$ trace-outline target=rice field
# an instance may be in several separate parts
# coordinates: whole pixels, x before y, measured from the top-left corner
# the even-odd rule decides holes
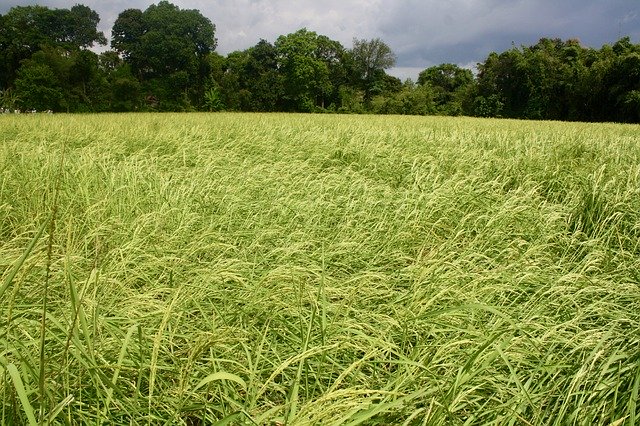
[[[0,115],[0,424],[266,425],[632,425],[640,421],[640,127],[631,125],[534,122],[462,118],[261,114]]]

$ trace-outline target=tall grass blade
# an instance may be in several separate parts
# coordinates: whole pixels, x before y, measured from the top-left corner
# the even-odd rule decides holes
[[[34,426],[38,425],[34,412],[33,408],[30,402],[26,391],[19,372],[17,368],[14,364],[11,363],[5,366],[14,384],[15,389],[24,411],[27,417],[28,422],[30,426]]]
[[[47,416],[48,420],[47,421],[49,425],[53,420],[55,420],[60,413],[71,404],[73,403],[75,399],[73,395],[68,395],[68,396],[58,403],[54,408]]]
[[[630,396],[628,406],[629,418],[632,425],[636,424],[638,413],[638,398],[640,386],[640,365],[638,365],[636,369],[636,374]]]
[[[49,224],[50,219],[43,222],[37,230],[35,235],[31,239],[29,243],[21,256],[13,266],[10,273],[8,274],[3,283],[2,287],[0,287],[0,299],[1,299],[6,290],[9,288],[18,272],[28,257],[45,230]]]

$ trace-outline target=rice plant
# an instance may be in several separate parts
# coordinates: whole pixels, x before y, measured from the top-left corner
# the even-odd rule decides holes
[[[127,114],[118,115],[35,115],[0,118],[0,424],[227,424],[584,425],[634,425],[640,418],[640,143],[637,126],[453,118],[263,114]]]

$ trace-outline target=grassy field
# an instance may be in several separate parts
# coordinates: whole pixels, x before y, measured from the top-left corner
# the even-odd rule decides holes
[[[632,425],[640,420],[640,127],[448,118],[303,115],[196,114],[0,116],[0,424],[57,424],[420,425]]]

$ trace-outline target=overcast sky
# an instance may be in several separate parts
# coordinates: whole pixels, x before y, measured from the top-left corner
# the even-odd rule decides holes
[[[418,72],[430,66],[448,62],[470,67],[484,60],[491,51],[500,52],[510,48],[513,43],[517,46],[534,44],[540,37],[578,38],[584,45],[598,48],[606,43],[610,44],[623,36],[630,36],[634,43],[640,43],[640,0],[368,0],[173,0],[172,3],[183,9],[197,9],[215,24],[219,53],[224,54],[254,46],[261,38],[273,42],[279,35],[291,33],[303,27],[339,41],[346,47],[351,47],[353,37],[368,39],[378,37],[385,41],[398,56],[397,67],[389,72],[403,79],[410,77],[416,80]],[[4,14],[14,5],[39,4],[54,8],[69,8],[79,2],[97,11],[101,18],[99,28],[110,39],[110,29],[120,12],[128,8],[144,9],[159,0],[83,0],[72,1],[58,0],[0,0],[0,13]]]

